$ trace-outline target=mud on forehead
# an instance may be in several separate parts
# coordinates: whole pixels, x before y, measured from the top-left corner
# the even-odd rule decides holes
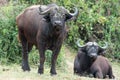
[[[87,43],[85,44],[87,45],[99,45],[95,42],[89,42]]]
[[[62,15],[60,14],[65,14],[67,12],[61,7],[56,7],[52,8],[52,9],[50,13],[57,14]]]

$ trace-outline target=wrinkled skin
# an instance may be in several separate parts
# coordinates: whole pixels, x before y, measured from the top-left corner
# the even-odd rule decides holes
[[[20,39],[22,46],[22,69],[25,71],[30,71],[30,69],[28,61],[28,54],[31,50],[34,44],[36,46],[39,51],[40,61],[40,65],[38,71],[38,73],[43,74],[44,70],[45,52],[48,49],[52,51],[53,52],[51,60],[51,68],[50,73],[53,75],[57,74],[56,71],[55,64],[59,53],[64,39],[66,34],[66,31],[65,22],[75,16],[75,15],[69,13],[62,7],[58,6],[55,4],[51,4],[47,5],[36,5],[26,8],[25,11],[24,11],[16,17],[16,21],[18,28],[19,39]],[[76,14],[78,14],[78,11],[76,11]]]

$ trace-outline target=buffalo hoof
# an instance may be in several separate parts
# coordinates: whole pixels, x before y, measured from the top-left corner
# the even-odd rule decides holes
[[[22,63],[22,67],[23,71],[30,71],[30,68],[28,62],[24,61]]]
[[[28,67],[22,67],[23,71],[30,71],[30,68]]]
[[[39,74],[43,74],[43,69],[39,69],[38,72]]]
[[[51,73],[51,76],[53,76],[57,75],[57,73]]]
[[[51,72],[51,76],[57,75],[56,71],[52,71],[51,69],[50,74]]]
[[[41,75],[44,73],[39,71],[37,72]]]

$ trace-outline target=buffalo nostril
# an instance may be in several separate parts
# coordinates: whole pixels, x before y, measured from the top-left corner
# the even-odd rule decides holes
[[[54,24],[57,25],[61,25],[62,24],[61,21],[55,21]]]
[[[94,53],[90,55],[88,55],[92,58],[94,58],[98,56]]]
[[[55,26],[57,23],[58,22],[54,22]]]

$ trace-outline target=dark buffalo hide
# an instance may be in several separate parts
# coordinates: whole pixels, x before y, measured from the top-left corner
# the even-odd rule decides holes
[[[76,7],[74,13],[70,13],[68,10],[61,6],[59,6],[55,4],[50,4],[46,5],[35,5],[27,8],[20,14],[16,17],[16,21],[18,28],[19,39],[20,39],[22,46],[22,51],[23,49],[22,56],[22,69],[25,71],[30,71],[30,69],[28,61],[28,52],[30,52],[34,44],[36,46],[39,51],[40,61],[40,65],[38,71],[38,73],[42,74],[44,69],[45,53],[46,50],[48,49],[52,50],[53,54],[52,55],[51,64],[51,68],[50,73],[52,74],[56,74],[56,71],[55,66],[56,60],[62,45],[64,39],[66,34],[66,30],[65,23],[66,21],[71,19],[78,15],[78,10]]]
[[[91,65],[92,65],[93,61],[94,60],[98,57],[96,56],[103,55],[105,50],[106,50],[107,45],[106,43],[106,46],[102,47],[101,47],[95,42],[89,42],[87,43],[83,46],[82,47],[79,43],[79,39],[77,42],[78,47],[79,45],[79,49],[78,53],[75,58],[74,63],[74,73],[76,74],[83,75],[84,72],[88,72]]]
[[[90,68],[90,73],[92,73],[93,74],[95,78],[100,78],[101,79],[106,78],[107,74],[109,78],[112,79],[114,78],[113,71],[112,73],[112,68],[107,58],[106,58],[102,56],[98,56],[93,62]]]

